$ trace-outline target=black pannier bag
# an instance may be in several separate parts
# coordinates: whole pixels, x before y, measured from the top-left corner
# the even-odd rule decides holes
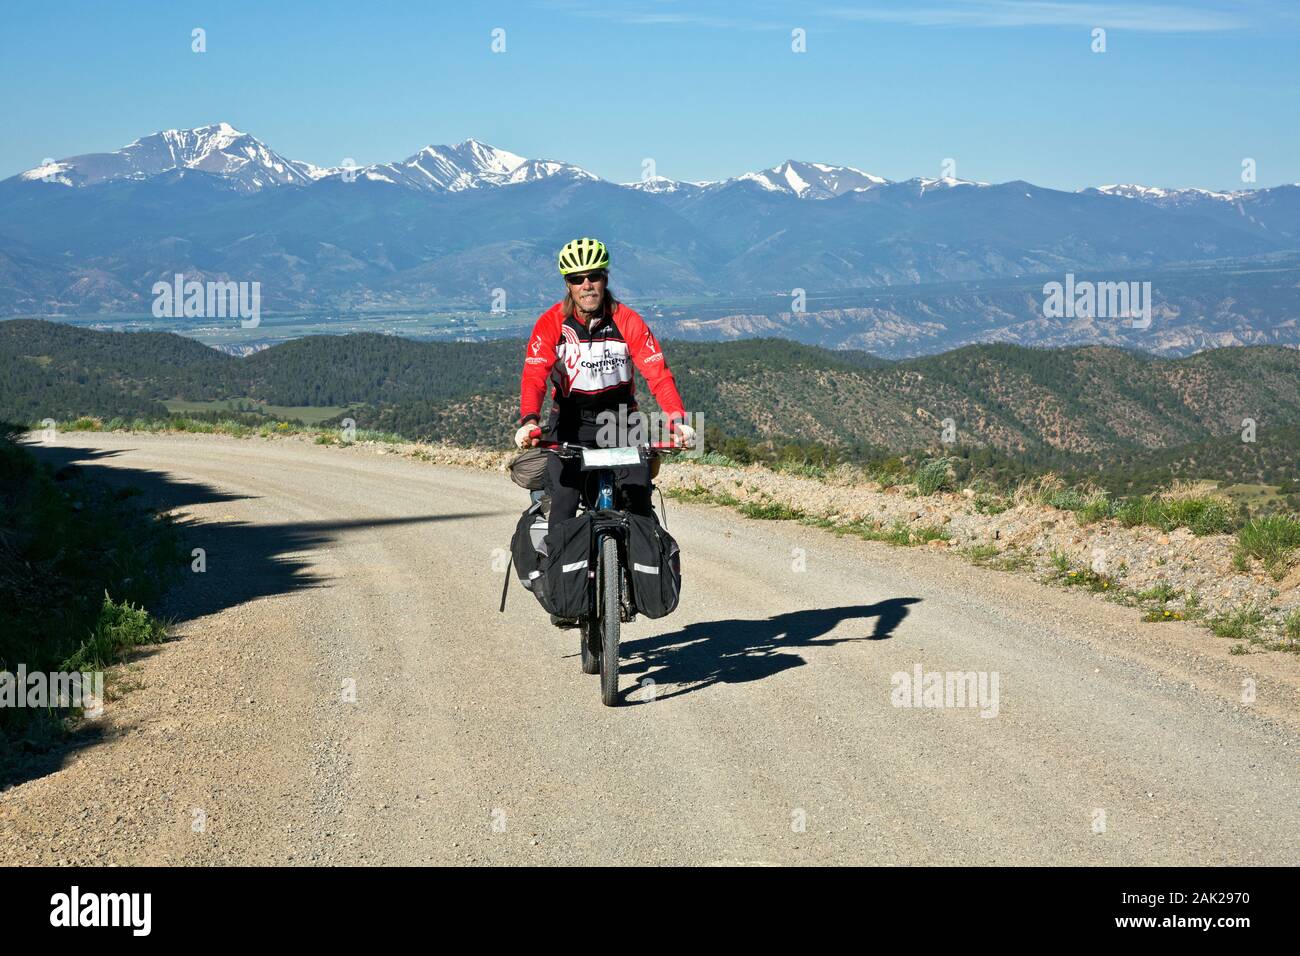
[[[574,618],[585,618],[589,610],[589,571],[591,567],[592,517],[591,513],[584,513],[564,521],[545,537],[544,545],[547,553],[542,559],[542,568],[545,579],[545,600],[539,596],[547,610],[561,617]]]
[[[543,540],[547,530],[547,518],[543,501],[537,501],[524,511],[519,520],[511,544],[512,562],[521,585],[535,594],[544,605],[544,599],[538,588],[539,583],[544,586],[542,564],[545,546]]]
[[[628,513],[626,517],[627,529],[627,562],[632,584],[633,598],[637,611],[652,619],[665,616],[676,609],[680,596],[681,582],[680,551],[675,539],[660,525],[656,517]]]

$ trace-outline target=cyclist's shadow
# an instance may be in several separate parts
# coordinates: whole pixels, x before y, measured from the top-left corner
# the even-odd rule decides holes
[[[689,624],[678,630],[622,642],[625,658],[619,669],[625,674],[651,678],[658,684],[676,684],[680,688],[654,697],[660,701],[722,683],[738,683],[759,680],[807,662],[801,655],[789,652],[795,648],[887,639],[908,613],[907,606],[919,602],[919,597],[892,598],[875,604],[795,611],[764,619],[730,619]],[[843,621],[876,618],[871,635],[824,638]]]

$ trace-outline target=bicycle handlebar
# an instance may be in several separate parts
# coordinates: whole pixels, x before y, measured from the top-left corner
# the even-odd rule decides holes
[[[553,442],[539,442],[535,447],[556,451],[562,455],[579,455],[584,449],[588,449],[592,447],[566,442],[559,443]],[[676,452],[686,450],[685,446],[677,445],[670,442],[658,442],[650,443],[646,442],[627,447],[635,447],[643,451],[651,453]]]

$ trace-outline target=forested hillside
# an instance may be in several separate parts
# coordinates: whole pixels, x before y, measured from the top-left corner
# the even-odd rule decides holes
[[[710,444],[745,458],[789,445],[822,459],[876,457],[910,452],[961,453],[1000,473],[1053,469],[1142,484],[1153,475],[1280,481],[1296,478],[1296,431],[1300,424],[1300,351],[1278,347],[1224,348],[1173,361],[1106,347],[1032,349],[1008,345],[976,345],[935,356],[890,363],[863,352],[833,351],[777,339],[752,339],[729,343],[668,342],[665,347],[688,410],[702,413]],[[507,441],[517,410],[522,341],[472,343],[419,342],[375,334],[306,337],[237,359],[173,334],[93,332],[55,323],[19,320],[0,323],[0,418],[29,423],[86,414],[103,417],[161,417],[164,401],[242,400],[272,405],[344,407],[359,426],[420,438],[500,446]],[[644,382],[637,382],[643,409],[655,408]],[[1255,441],[1241,437],[1252,426]]]

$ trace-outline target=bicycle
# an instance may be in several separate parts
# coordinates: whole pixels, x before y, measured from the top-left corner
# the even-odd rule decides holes
[[[626,527],[621,518],[624,503],[613,472],[616,468],[650,464],[654,456],[681,451],[683,447],[667,442],[656,442],[616,448],[592,448],[572,443],[541,442],[537,447],[547,448],[560,457],[582,459],[581,470],[595,475],[595,493],[590,480],[584,482],[580,502],[583,510],[598,512],[592,526],[593,546],[589,551],[588,581],[592,583],[588,595],[588,613],[579,619],[581,667],[584,673],[601,675],[601,701],[607,706],[617,705],[621,624],[636,619],[627,567]],[[654,485],[651,479],[647,490],[652,493]]]

